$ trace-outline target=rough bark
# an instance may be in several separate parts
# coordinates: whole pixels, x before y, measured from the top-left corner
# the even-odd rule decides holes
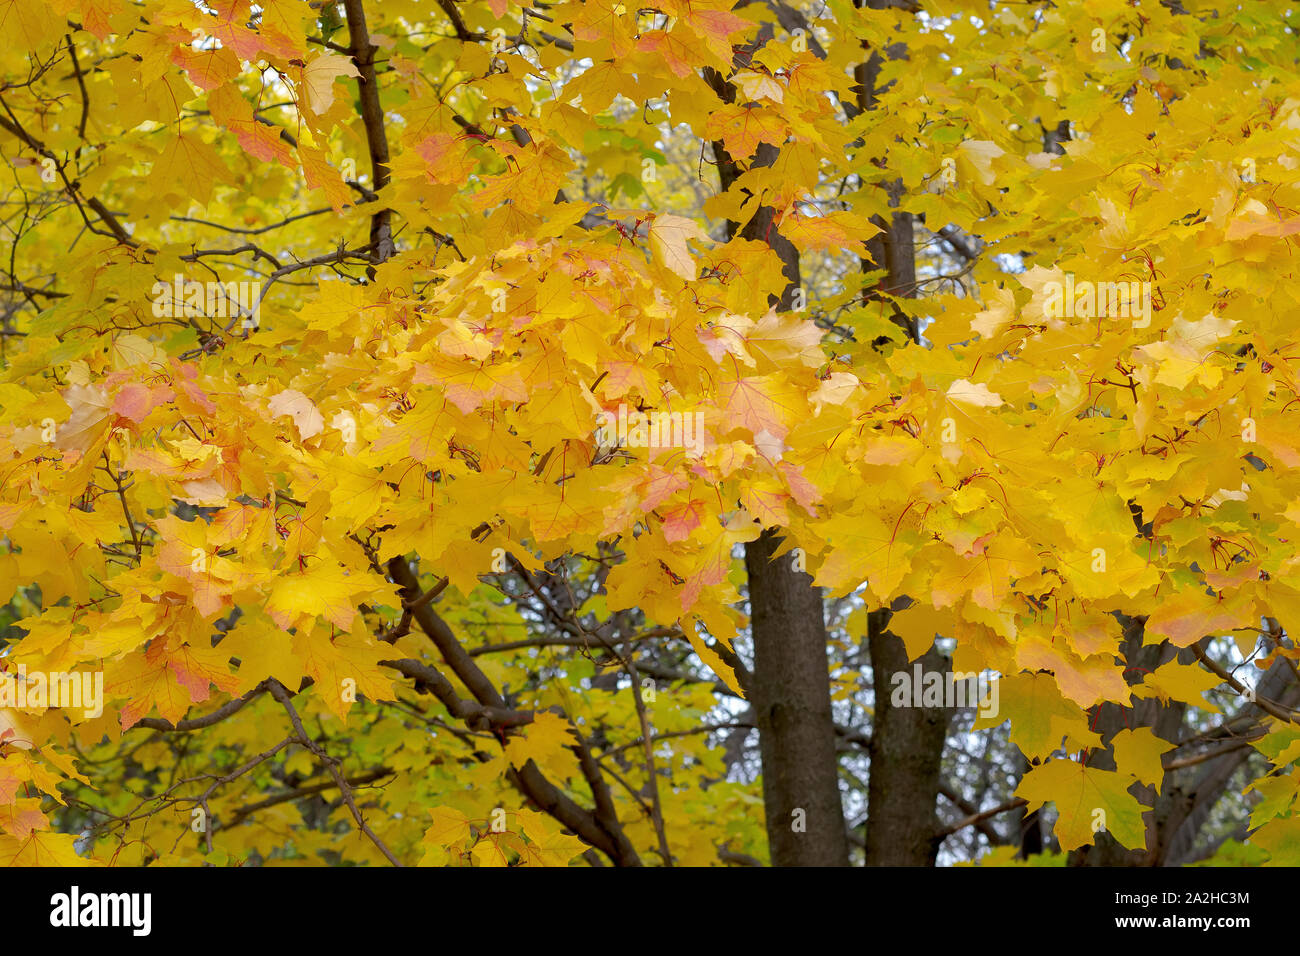
[[[902,640],[887,630],[888,610],[880,609],[868,614],[869,649],[876,690],[870,753],[866,861],[867,866],[934,866],[939,844],[936,804],[941,785],[941,759],[952,711],[919,705],[920,701],[911,700],[911,706],[893,706],[890,679],[894,673],[908,673],[913,669]],[[933,647],[919,658],[924,673],[948,673],[950,661]]]
[[[1125,848],[1106,832],[1099,832],[1094,843],[1071,852],[1068,861],[1070,866],[1156,866],[1162,855],[1160,844],[1165,821],[1185,797],[1177,787],[1165,787],[1158,797],[1152,787],[1136,785],[1132,790],[1145,803],[1154,805],[1154,810],[1144,816],[1147,824],[1147,849],[1132,851]],[[1092,725],[1101,736],[1104,744],[1108,744],[1115,734],[1126,727],[1150,727],[1158,738],[1177,743],[1181,734],[1186,707],[1183,703],[1162,704],[1154,698],[1137,701],[1131,711],[1114,704],[1103,704]],[[1145,618],[1135,617],[1124,620],[1124,635],[1121,645],[1121,656],[1130,665],[1125,678],[1131,685],[1141,682],[1145,671],[1153,670],[1177,655],[1177,649],[1166,642],[1144,646]],[[1085,761],[1088,766],[1109,770],[1116,769],[1108,750],[1093,750]]]
[[[746,547],[754,652],[752,699],[759,729],[763,790],[772,865],[791,866],[839,866],[848,864],[848,847],[838,782],[836,743],[830,703],[830,688],[822,598],[807,574],[796,571],[789,555],[771,560],[781,540],[770,530]]]
[[[1041,808],[1028,813],[1022,808],[1017,815],[1015,834],[1019,858],[1025,859],[1043,852],[1044,845]],[[1019,754],[1017,762],[1021,779],[1032,768],[1023,754]]]
[[[344,0],[352,56],[359,70],[357,82],[371,165],[373,192],[377,194],[388,184],[390,178],[388,146],[374,58],[377,47],[372,43],[364,11],[362,0]],[[370,241],[371,257],[374,264],[386,261],[395,251],[392,234],[390,209],[382,208],[371,216]]]

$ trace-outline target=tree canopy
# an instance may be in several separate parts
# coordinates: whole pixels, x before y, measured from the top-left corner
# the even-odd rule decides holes
[[[1300,85],[1293,11],[1255,0],[665,0],[643,7],[602,0],[46,0],[2,0],[0,363],[0,865],[239,865],[1300,864],[1300,647],[1288,632],[1300,616],[1300,399],[1295,236],[1300,232]]]

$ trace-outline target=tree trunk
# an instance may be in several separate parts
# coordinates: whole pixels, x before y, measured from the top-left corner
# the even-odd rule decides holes
[[[915,699],[908,707],[893,707],[890,694],[892,674],[911,670],[903,642],[886,629],[891,610],[882,607],[868,614],[868,640],[875,691],[875,706],[870,751],[866,862],[868,866],[934,866],[939,845],[936,807],[941,785],[941,761],[951,715],[947,709],[922,707]],[[898,211],[887,220],[878,216],[872,220],[882,231],[867,242],[867,256],[861,263],[864,272],[883,269],[885,274],[872,289],[864,290],[864,301],[876,301],[892,311],[890,317],[913,343],[920,340],[916,322],[883,297],[911,298],[917,294],[912,214]],[[872,50],[868,58],[855,69],[857,110],[866,112],[876,107],[879,77],[885,59],[905,57],[907,48],[898,43],[882,51]],[[918,659],[924,672],[948,673],[951,662],[933,647]],[[892,206],[898,206],[904,189],[899,179],[885,185]],[[887,0],[865,0],[871,10],[903,5]],[[882,337],[873,344],[882,349],[888,340]]]
[[[1160,860],[1160,835],[1170,814],[1176,812],[1184,797],[1177,788],[1169,786],[1158,797],[1152,786],[1136,785],[1129,789],[1144,803],[1155,808],[1144,816],[1147,828],[1147,848],[1129,851],[1105,831],[1097,833],[1095,842],[1072,851],[1067,858],[1069,866],[1155,866]],[[1157,737],[1177,744],[1187,706],[1179,702],[1163,704],[1153,698],[1136,701],[1131,710],[1114,704],[1103,704],[1094,722],[1094,728],[1107,746],[1116,733],[1128,727],[1150,727]],[[1140,683],[1144,672],[1151,671],[1178,655],[1178,650],[1167,642],[1145,645],[1145,617],[1125,618],[1121,655],[1130,666],[1125,679],[1131,684]],[[1087,766],[1108,770],[1115,770],[1114,760],[1107,750],[1098,749],[1090,752],[1085,762]]]
[[[1044,844],[1041,808],[1026,813],[1022,807],[1017,816],[1016,832],[1017,856],[1022,859],[1027,859],[1044,851]],[[1017,757],[1020,780],[1032,768],[1028,760],[1021,752]]]
[[[759,730],[765,810],[771,862],[775,866],[848,866],[848,845],[839,788],[835,733],[831,709],[827,641],[821,593],[808,574],[795,571],[790,555],[771,561],[782,540],[772,528],[745,546],[754,657],[751,697]],[[729,221],[728,234],[767,243],[780,258],[786,283],[775,307],[788,311],[800,282],[799,251],[774,227],[775,209],[762,205],[744,227]],[[723,191],[729,188],[739,174],[735,161],[719,141],[713,144]],[[705,75],[724,103],[735,100],[735,88],[711,69]],[[771,166],[780,154],[777,148],[763,142],[752,159],[751,167]]]
[[[891,676],[899,671],[910,676],[911,666],[902,640],[886,629],[889,611],[881,608],[868,614],[868,641],[875,688],[874,717],[870,748],[866,861],[867,866],[934,866],[939,845],[936,803],[941,784],[941,759],[952,711],[922,705],[914,699],[908,707],[895,707],[891,699]],[[918,659],[924,673],[937,672],[947,675],[950,661],[933,647]]]
[[[759,730],[764,801],[772,864],[779,866],[847,866],[848,847],[839,788],[835,736],[831,711],[827,645],[822,598],[807,574],[795,570],[790,554],[771,560],[782,539],[771,529],[745,547],[754,643],[752,700]]]

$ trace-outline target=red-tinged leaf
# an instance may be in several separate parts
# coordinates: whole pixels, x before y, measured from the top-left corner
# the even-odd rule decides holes
[[[209,108],[215,121],[234,133],[240,145],[250,157],[264,161],[274,161],[290,169],[297,169],[298,163],[293,153],[277,128],[259,122],[255,119],[251,105],[245,100],[236,83],[226,83],[211,91],[208,97]]]
[[[1259,616],[1252,605],[1239,602],[1224,602],[1205,594],[1201,589],[1190,589],[1179,593],[1162,597],[1148,618],[1145,631],[1152,636],[1167,639],[1177,647],[1188,647],[1208,635],[1225,633],[1237,628],[1254,626]]]
[[[175,38],[179,43],[172,55],[172,61],[183,69],[192,83],[204,91],[213,90],[235,77],[240,69],[239,59],[230,48],[208,46],[196,50],[188,44],[193,38],[183,31],[177,31]]]
[[[171,401],[174,397],[174,391],[169,387],[152,388],[136,383],[129,383],[121,388],[114,397],[112,408],[113,413],[137,423],[143,422],[154,408]]]
[[[693,499],[687,503],[663,512],[663,528],[665,539],[669,544],[687,539],[693,531],[700,526],[707,513],[705,503]]]

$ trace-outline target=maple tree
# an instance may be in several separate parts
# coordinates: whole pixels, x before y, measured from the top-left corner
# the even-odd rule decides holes
[[[1259,1],[667,0],[642,8],[605,1],[0,0],[5,240],[0,413],[3,669],[23,699],[0,698],[0,864],[602,865],[1300,863],[1300,676],[1296,675],[1300,507],[1293,238],[1300,230],[1300,81],[1290,12]],[[891,699],[892,678],[916,666],[934,675],[997,675],[996,708]],[[101,674],[102,708],[52,702],[33,675]]]

